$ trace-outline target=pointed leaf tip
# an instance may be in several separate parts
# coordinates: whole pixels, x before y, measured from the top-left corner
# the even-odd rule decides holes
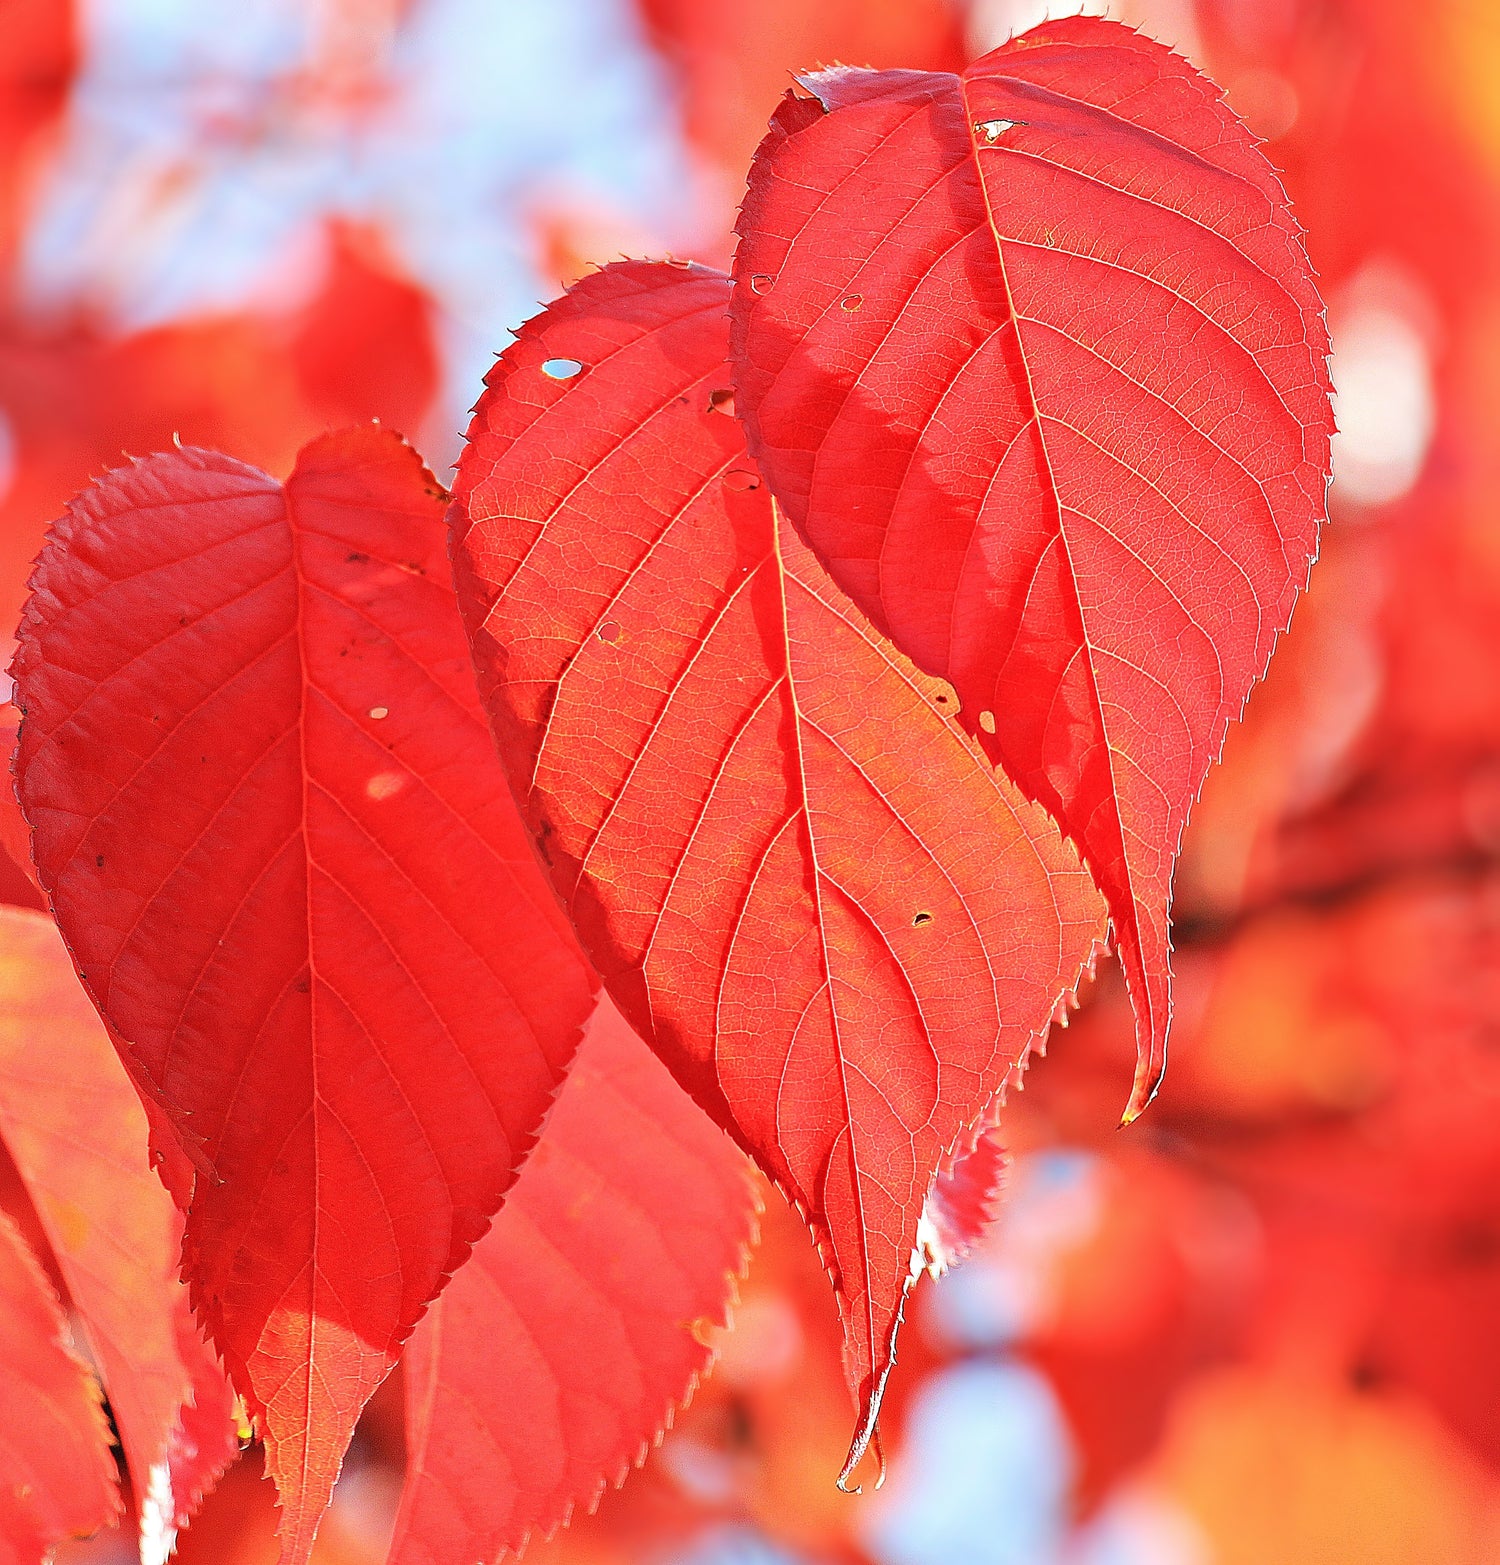
[[[1138,1023],[1139,1070],[1126,1116],[1138,1116],[1160,1083],[1171,1003],[1168,931],[1172,869],[1190,806],[1306,582],[1324,511],[1332,426],[1323,311],[1297,225],[1275,172],[1211,83],[1179,56],[1113,21],[1074,17],[1043,24],[954,74],[840,70],[815,79],[824,114],[779,115],[757,153],[738,226],[735,278],[774,277],[774,288],[736,287],[731,302],[736,399],[753,454],[796,528],[846,593],[923,670],[951,681],[974,739],[1075,840],[1109,905]],[[857,313],[832,307],[857,293]]]
[[[748,1150],[808,1222],[835,1282],[859,1427],[844,1483],[872,1441],[923,1205],[944,1152],[979,1115],[1079,976],[1103,930],[1102,907],[1072,849],[939,711],[942,683],[918,672],[852,606],[776,512],[746,453],[740,424],[712,408],[712,392],[726,386],[728,279],[651,263],[624,263],[589,276],[527,327],[493,371],[459,471],[454,511],[456,574],[486,704],[524,814],[584,942],[615,1001],[702,1106]],[[557,356],[593,365],[572,389],[536,373]]]

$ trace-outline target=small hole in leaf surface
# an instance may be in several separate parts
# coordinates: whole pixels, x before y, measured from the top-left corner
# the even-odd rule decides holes
[[[847,312],[857,312],[862,306],[863,300],[862,295],[854,292],[841,299],[841,309]]]
[[[598,627],[597,634],[599,640],[609,643],[617,642],[620,636],[620,628],[617,622],[611,621],[606,621]]]
[[[750,279],[750,284],[752,291],[758,294],[764,294],[775,284],[775,277],[770,274],[753,274]]]
[[[746,470],[732,470],[725,475],[723,482],[726,487],[732,490],[744,492],[760,488],[760,480],[758,476]]]
[[[974,128],[977,135],[987,144],[994,145],[1004,133],[1018,125],[1026,122],[998,118],[986,121],[976,122]]]
[[[912,920],[912,927],[922,927],[933,922],[934,915],[931,912],[923,910],[916,913]]]
[[[734,391],[730,388],[722,388],[711,392],[709,400],[709,411],[721,411],[727,415],[733,416],[735,412],[735,404]]]
[[[567,380],[575,377],[583,371],[584,365],[579,361],[566,358],[552,358],[543,362],[541,366],[542,373],[555,380]]]

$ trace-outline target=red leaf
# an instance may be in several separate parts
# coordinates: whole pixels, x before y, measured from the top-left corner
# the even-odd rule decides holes
[[[728,279],[701,269],[630,262],[590,277],[526,329],[491,374],[461,466],[455,508],[457,577],[485,697],[516,791],[582,938],[617,1003],[702,1106],[734,1134],[806,1216],[836,1283],[862,1421],[850,1467],[871,1431],[912,1266],[917,1221],[940,1158],[988,1105],[1089,957],[1098,905],[1076,861],[1041,814],[1016,797],[938,710],[952,692],[917,673],[864,624],[774,512],[725,405]]]
[[[197,1335],[177,1272],[182,1221],[147,1162],[147,1121],[50,919],[30,911],[0,907],[0,1134],[26,1186],[100,1370],[140,1503],[144,1558],[165,1561],[174,1529],[187,1523],[199,1499],[238,1450],[229,1389],[214,1357]]]
[[[6,43],[0,54],[0,270],[9,278],[15,265],[14,251],[24,227],[34,185],[38,153],[44,151],[55,120],[66,108],[69,88],[78,61],[77,24],[73,0],[0,0],[0,36]]]
[[[607,1000],[597,1011],[544,1134],[488,1234],[413,1337],[407,1358],[408,1473],[391,1565],[445,1565],[452,1560],[491,1559],[563,1524],[578,1504],[591,1510],[609,1482],[619,1484],[656,1442],[712,1362],[706,1332],[725,1323],[736,1277],[747,1263],[758,1203],[745,1159],[679,1089]]]
[[[1107,900],[1136,1010],[1139,1062],[1127,1120],[1150,1100],[1163,1071],[1170,1006],[1168,915],[1172,866],[1190,805],[1305,582],[1324,505],[1330,423],[1325,328],[1299,234],[1275,174],[1211,85],[1177,56],[1115,23],[1076,17],[1037,28],[954,75],[833,69],[804,79],[816,99],[786,99],[756,160],[741,221],[734,305],[736,390],[755,456],[784,507],[840,584],[921,668],[954,682],[964,725],[1080,846]]]
[[[936,1277],[967,1258],[997,1214],[1003,1197],[1007,1160],[1005,1151],[993,1127],[981,1130],[972,1147],[945,1159],[932,1186],[924,1211],[925,1224],[922,1239],[927,1269]]]
[[[439,491],[400,439],[370,426],[314,441],[286,485],[224,456],[187,448],[115,473],[76,500],[39,561],[16,664],[22,728],[18,791],[34,828],[35,858],[83,977],[135,1074],[162,1104],[201,1171],[188,1216],[185,1256],[195,1304],[261,1423],[282,1504],[285,1557],[304,1560],[360,1408],[393,1364],[405,1335],[483,1230],[535,1133],[589,1010],[591,983],[538,872],[489,745],[447,579]]]
[[[10,1216],[0,1212],[0,1565],[42,1565],[54,1546],[67,1537],[85,1535],[111,1523],[121,1508],[97,1382],[67,1344],[66,1325],[54,1291]]]
[[[8,701],[0,705],[0,854],[6,862],[0,861],[0,901],[39,908],[44,906],[30,853],[30,833],[15,797],[12,770],[19,720],[15,707]]]
[[[438,387],[440,371],[432,327],[433,306],[426,293],[402,274],[385,251],[377,232],[336,221],[328,224],[329,266],[320,295],[304,313],[291,344],[291,359],[307,401],[334,424],[377,418],[409,431],[417,428],[429,410]]]

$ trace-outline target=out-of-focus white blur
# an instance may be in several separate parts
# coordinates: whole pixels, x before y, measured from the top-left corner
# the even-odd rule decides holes
[[[334,214],[377,223],[410,273],[437,301],[449,394],[444,426],[457,430],[507,332],[556,290],[539,273],[533,235],[536,211],[572,203],[587,209],[606,258],[619,249],[660,253],[691,224],[692,176],[664,69],[646,45],[631,0],[570,0],[494,5],[491,0],[423,0],[399,23],[384,0],[241,0],[231,7],[188,0],[83,0],[84,59],[60,151],[37,195],[23,259],[23,286],[33,311],[86,303],[125,330],[255,304],[291,303],[317,286],[324,221]]]

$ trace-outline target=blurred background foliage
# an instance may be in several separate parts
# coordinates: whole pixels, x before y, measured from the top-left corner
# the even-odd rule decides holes
[[[1214,76],[1286,174],[1330,308],[1340,424],[1331,520],[1310,595],[1197,807],[1177,879],[1179,1011],[1166,1087],[1145,1120],[1116,1132],[1131,1073],[1129,1011],[1111,965],[1006,1111],[1011,1200],[982,1253],[913,1300],[886,1418],[891,1482],[851,1500],[832,1487],[850,1426],[831,1298],[798,1224],[772,1208],[718,1370],[639,1476],[529,1558],[539,1564],[870,1565],[1456,1565],[1500,1560],[1500,72],[1500,7],[1476,0],[1122,0],[1107,10],[1186,52]],[[0,0],[0,625],[13,625],[44,526],[91,474],[181,437],[284,472],[301,442],[324,428],[377,416],[408,432],[441,470],[506,330],[596,260],[668,252],[726,264],[744,168],[792,68],[831,61],[950,69],[1067,3],[996,0]],[[370,1406],[317,1551],[320,1565],[376,1565],[384,1558],[403,1462],[399,1374]],[[271,1565],[275,1511],[252,1448],[181,1541],[185,1565]],[[115,1533],[60,1551],[62,1565],[130,1560],[133,1540]],[[0,896],[35,901],[21,879]]]

